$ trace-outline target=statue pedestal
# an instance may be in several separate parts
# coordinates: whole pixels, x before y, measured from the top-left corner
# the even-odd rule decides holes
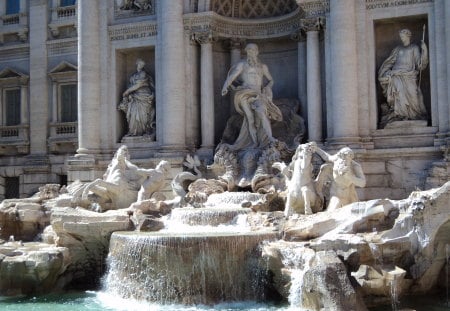
[[[415,128],[426,127],[427,125],[427,121],[425,120],[407,120],[403,121],[394,121],[387,124],[384,128],[385,129],[396,129],[403,128],[401,129],[411,128]]]
[[[387,124],[385,128],[373,131],[373,139],[375,148],[394,148],[417,147],[433,146],[435,135],[438,131],[438,127],[427,126],[427,120],[408,120],[406,121],[395,121]]]

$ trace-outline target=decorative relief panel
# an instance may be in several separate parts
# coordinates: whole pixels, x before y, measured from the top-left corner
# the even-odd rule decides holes
[[[213,0],[211,6],[211,10],[222,16],[238,18],[249,19],[264,18],[280,16],[296,11],[297,5],[295,0],[275,0],[271,1],[263,0]]]
[[[75,39],[69,38],[71,39],[66,39],[54,40],[50,41],[47,43],[48,49],[48,54],[51,56],[55,55],[72,54],[77,54],[78,50],[77,44],[77,39]]]
[[[146,23],[137,24],[119,25],[109,26],[108,33],[110,41],[116,41],[132,39],[145,38],[156,36],[157,32],[157,27],[156,22],[144,22]]]
[[[289,36],[295,31],[300,28],[301,24],[299,10],[284,16],[267,21],[255,20],[238,20],[221,16],[214,12],[207,12],[195,14],[188,14],[184,15],[184,29],[189,34],[198,36],[203,33],[211,33],[213,37],[230,38],[261,39]]]
[[[127,18],[139,16],[151,15],[155,15],[156,10],[155,9],[155,0],[118,0],[114,2],[114,17],[117,19],[123,18]]]

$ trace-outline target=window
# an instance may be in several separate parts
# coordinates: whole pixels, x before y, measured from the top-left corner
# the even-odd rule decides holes
[[[59,179],[59,184],[62,186],[67,186],[68,184],[68,176],[66,175],[58,175]]]
[[[19,177],[5,177],[5,199],[18,198],[19,198],[20,193],[19,192],[19,188],[20,184]]]
[[[60,0],[60,7],[68,6],[72,6],[76,4],[74,3],[77,1],[73,0]]]
[[[4,112],[5,118],[5,125],[10,126],[19,125],[21,122],[21,116],[20,114],[21,106],[20,89],[19,88],[15,89],[6,89],[4,94],[5,106],[4,104],[5,114]]]
[[[77,121],[77,84],[64,84],[60,86],[60,122],[73,122]]]
[[[6,15],[17,14],[19,13],[20,7],[20,1],[18,0],[7,0],[6,3]]]

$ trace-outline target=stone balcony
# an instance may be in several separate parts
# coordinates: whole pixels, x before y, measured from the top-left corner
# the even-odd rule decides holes
[[[54,37],[59,37],[61,32],[61,28],[76,28],[77,20],[77,5],[71,5],[73,6],[55,7],[51,9],[51,21],[48,26],[51,32]]]
[[[65,122],[63,123],[50,123],[50,137],[48,138],[48,142],[49,152],[54,153],[75,153],[78,143],[78,122]]]
[[[20,124],[22,125],[6,126],[0,126],[0,155],[6,155],[29,154],[29,124]]]
[[[11,14],[0,16],[0,45],[8,41],[15,41],[14,38],[7,38],[13,36],[17,36],[19,40],[25,42],[28,38],[28,17],[26,13],[19,13],[15,14]]]

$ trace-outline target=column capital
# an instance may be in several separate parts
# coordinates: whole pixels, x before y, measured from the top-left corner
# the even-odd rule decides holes
[[[325,18],[323,17],[314,17],[312,18],[306,18],[301,20],[301,29],[305,32],[315,31],[319,31],[323,29],[325,26]]]
[[[199,33],[192,33],[190,39],[191,39],[191,43],[197,43],[201,45],[204,44],[212,43],[217,41],[217,37],[212,34],[214,33],[210,32],[203,32]]]
[[[291,40],[299,42],[305,42],[306,40],[306,34],[302,28],[300,28],[295,31],[291,33],[290,38]]]

